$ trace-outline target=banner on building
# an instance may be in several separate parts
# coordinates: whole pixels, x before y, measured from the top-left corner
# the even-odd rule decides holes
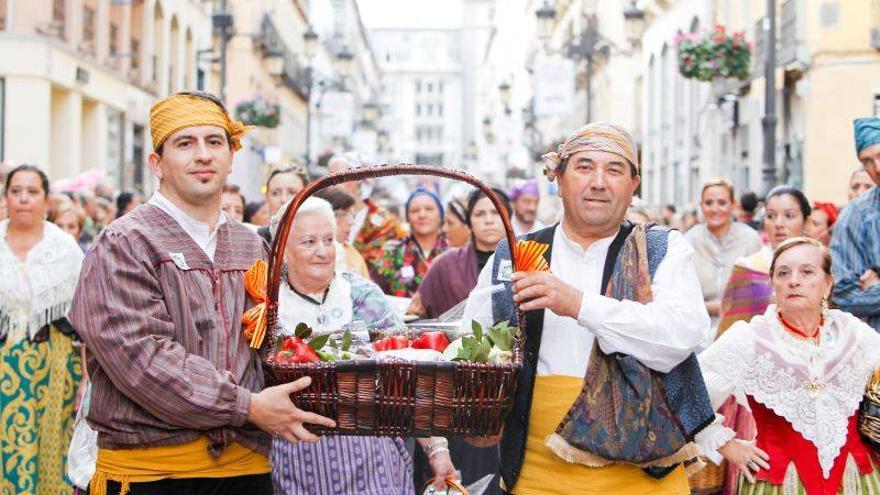
[[[321,127],[323,131],[323,135],[331,137],[347,137],[351,136],[354,125],[354,113],[355,107],[353,94],[349,92],[335,91],[328,91],[323,96],[321,100]]]
[[[564,116],[569,115],[574,111],[575,81],[576,74],[574,61],[558,56],[546,58],[536,61],[533,74],[534,86],[534,114],[539,117],[554,116]]]

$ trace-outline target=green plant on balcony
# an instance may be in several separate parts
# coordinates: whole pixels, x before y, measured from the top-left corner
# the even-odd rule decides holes
[[[280,121],[280,106],[276,103],[269,102],[260,98],[255,98],[254,100],[244,101],[238,104],[235,109],[237,119],[248,125],[270,128],[274,128],[278,126]]]
[[[682,76],[689,79],[694,79],[705,82],[710,82],[717,78],[734,78],[742,80],[748,79],[750,72],[751,49],[742,32],[728,33],[723,25],[716,25],[712,31],[706,33],[701,36],[696,33],[679,33],[675,40],[679,70]]]

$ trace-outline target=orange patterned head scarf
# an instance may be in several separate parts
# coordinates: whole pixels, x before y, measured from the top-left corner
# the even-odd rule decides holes
[[[233,151],[241,150],[241,139],[252,127],[232,119],[222,107],[206,97],[184,93],[178,93],[154,104],[150,111],[150,123],[153,149],[157,150],[169,136],[184,128],[205,125],[220,127],[228,133]]]
[[[558,147],[557,151],[544,154],[542,158],[546,169],[553,171],[567,162],[571,155],[577,152],[588,150],[608,152],[613,153],[627,160],[637,173],[639,169],[637,146],[633,137],[623,128],[614,124],[603,122],[596,122],[585,125],[573,133]]]

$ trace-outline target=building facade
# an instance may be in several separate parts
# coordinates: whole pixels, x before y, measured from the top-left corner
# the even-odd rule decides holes
[[[214,87],[223,86],[227,107],[240,119],[255,126],[245,137],[242,150],[237,153],[230,182],[239,186],[247,198],[257,198],[271,167],[282,167],[294,164],[305,165],[309,93],[309,61],[304,49],[304,33],[308,30],[309,20],[302,3],[297,0],[227,0],[224,5],[214,1],[213,12],[228,12],[232,21],[232,32],[227,36],[225,85],[220,79],[220,67],[216,63],[213,68]],[[219,45],[222,34],[215,33],[215,46]],[[219,48],[214,49],[215,56],[219,54]]]
[[[0,116],[0,159],[13,163],[34,163],[44,168],[52,179],[71,177],[88,170],[97,169],[105,173],[107,182],[118,187],[145,190],[149,179],[145,158],[150,149],[148,110],[156,100],[172,92],[199,86],[198,50],[210,45],[210,19],[207,4],[194,0],[54,0],[50,1],[0,0],[0,98],[3,102]]]
[[[852,119],[877,114],[880,89],[880,6],[875,2],[780,0],[776,1],[775,134],[775,168],[764,174],[762,118],[765,114],[766,1],[682,0],[648,2],[649,24],[644,37],[642,67],[645,108],[641,122],[646,135],[643,155],[645,166],[645,194],[652,203],[698,204],[701,183],[716,176],[732,180],[739,194],[747,189],[762,194],[771,184],[788,183],[802,188],[810,199],[844,203],[848,176],[857,165],[852,134]],[[679,31],[700,33],[717,25],[722,25],[729,31],[742,31],[752,46],[750,77],[743,81],[694,82],[679,75],[674,39]]]
[[[461,10],[455,16],[456,21],[447,26],[415,27],[374,27],[370,29],[370,36],[383,75],[380,102],[384,114],[383,123],[389,134],[389,160],[465,168],[472,164],[481,128],[482,113],[479,106],[486,48],[492,27],[495,4],[493,0],[464,0],[451,3]]]

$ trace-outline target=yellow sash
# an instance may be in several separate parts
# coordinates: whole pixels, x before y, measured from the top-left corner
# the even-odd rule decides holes
[[[98,449],[96,471],[90,483],[90,493],[94,495],[106,495],[107,481],[116,481],[122,485],[120,495],[128,494],[130,483],[140,483],[156,481],[163,479],[206,478],[216,478],[233,477],[269,473],[271,469],[268,458],[234,442],[215,459],[208,452],[209,440],[205,437],[201,437],[197,440],[183,445],[153,447],[141,449]]]
[[[583,385],[583,378],[556,375],[536,377],[525,456],[522,470],[513,491],[517,495],[581,494],[652,495],[677,495],[690,493],[684,469],[680,467],[661,479],[654,479],[635,466],[624,464],[614,464],[596,468],[566,462],[548,449],[545,444],[546,438],[553,433],[580,393]]]

